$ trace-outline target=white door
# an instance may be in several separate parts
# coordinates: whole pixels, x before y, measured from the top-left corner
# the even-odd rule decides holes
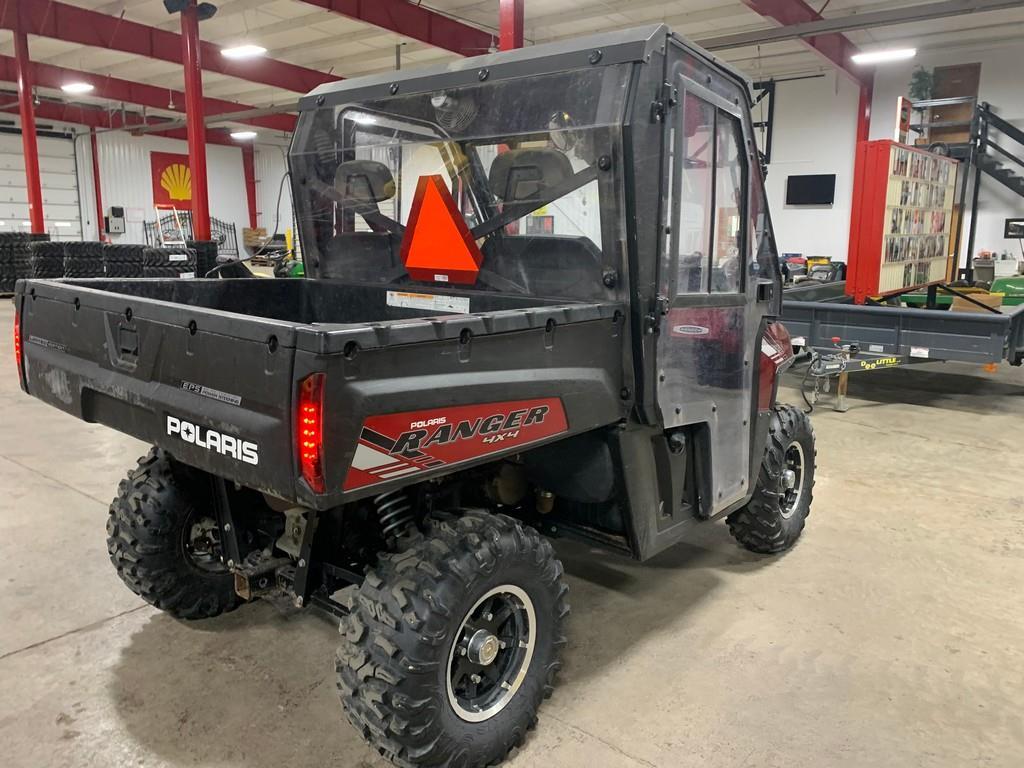
[[[53,240],[82,240],[83,236],[74,143],[71,138],[38,136],[38,145],[45,229]],[[29,231],[29,214],[22,137],[17,129],[0,130],[0,232]]]

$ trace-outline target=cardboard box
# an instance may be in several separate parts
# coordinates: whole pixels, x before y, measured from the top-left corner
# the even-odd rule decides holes
[[[261,246],[267,238],[267,232],[265,227],[249,228],[247,227],[243,229],[243,244],[247,247],[253,248]]]
[[[1004,293],[972,292],[969,294],[971,299],[993,309],[997,309],[1003,305]],[[951,306],[952,311],[984,313],[988,311],[968,301],[959,296],[954,296]]]

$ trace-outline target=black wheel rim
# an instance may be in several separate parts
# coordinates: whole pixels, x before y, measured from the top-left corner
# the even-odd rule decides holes
[[[464,617],[451,648],[447,670],[447,687],[449,702],[460,718],[469,722],[482,722],[498,714],[514,697],[522,685],[530,666],[537,638],[536,616],[532,601],[525,591],[513,585],[502,585],[487,592]]]
[[[793,442],[788,447],[784,455],[783,488],[781,508],[783,518],[787,519],[793,515],[799,507],[802,498],[805,461],[803,446],[798,442]]]
[[[182,528],[182,548],[187,562],[196,569],[208,573],[226,573],[227,568],[222,559],[223,552],[220,537],[220,530],[216,521],[211,517],[192,512],[188,516]]]

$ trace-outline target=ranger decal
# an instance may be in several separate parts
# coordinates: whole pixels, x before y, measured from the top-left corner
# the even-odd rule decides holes
[[[519,448],[567,431],[567,419],[559,398],[532,399],[406,412],[370,417],[364,422],[353,459],[344,483],[344,490],[352,490],[448,465],[456,464],[512,448]]]

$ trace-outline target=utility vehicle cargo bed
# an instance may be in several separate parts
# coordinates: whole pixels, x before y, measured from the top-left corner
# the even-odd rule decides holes
[[[622,306],[614,303],[568,303],[465,291],[436,301],[454,303],[471,314],[415,308],[430,305],[433,294],[386,286],[356,286],[309,280],[224,279],[220,280],[84,280],[19,282],[15,300],[23,348],[24,384],[31,394],[86,421],[101,423],[167,449],[187,463],[272,495],[322,508],[385,488],[390,481],[342,491],[365,419],[376,415],[411,413],[463,403],[491,404],[550,396],[553,381],[574,380],[574,386],[560,398],[568,425],[561,436],[612,423],[621,418]],[[295,441],[299,384],[314,373],[324,375],[325,488],[317,493],[301,480]]]

